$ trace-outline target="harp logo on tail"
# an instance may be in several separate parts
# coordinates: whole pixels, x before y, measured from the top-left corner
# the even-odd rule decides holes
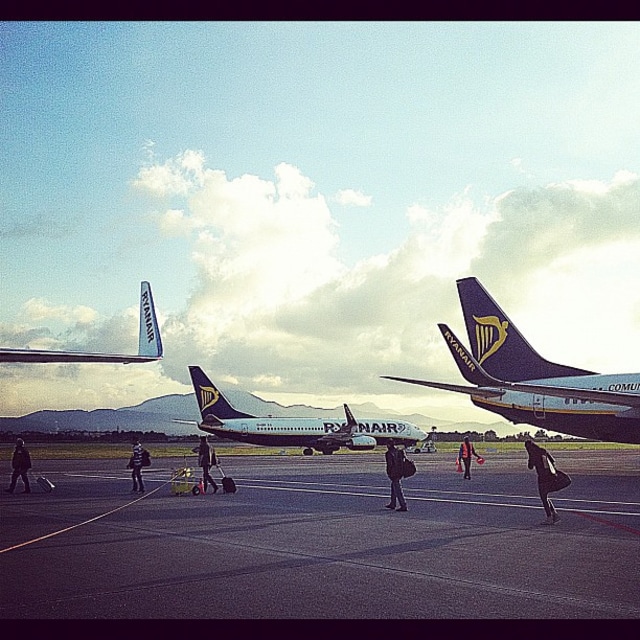
[[[200,396],[200,403],[201,411],[205,410],[216,404],[219,398],[219,392],[215,388],[211,387],[207,387],[199,386]]]
[[[497,352],[507,339],[507,333],[508,321],[500,321],[498,317],[494,316],[488,316],[482,317],[472,316],[476,322],[476,337],[477,351],[476,358],[480,365],[492,355]]]

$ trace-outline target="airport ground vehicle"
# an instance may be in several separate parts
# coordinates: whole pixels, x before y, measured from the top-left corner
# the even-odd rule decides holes
[[[435,443],[430,439],[423,443],[417,443],[415,446],[407,447],[406,450],[409,453],[417,454],[422,452],[427,453],[436,453],[437,449]]]

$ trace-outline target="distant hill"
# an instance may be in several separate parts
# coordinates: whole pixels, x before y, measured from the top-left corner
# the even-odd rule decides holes
[[[60,411],[46,410],[35,412],[21,417],[0,418],[0,431],[11,431],[15,433],[26,431],[54,432],[59,431],[153,431],[173,435],[186,435],[199,432],[195,423],[200,420],[195,393],[167,395],[145,401],[139,405],[117,409],[77,410]],[[500,437],[516,434],[522,430],[503,422],[491,424],[437,420],[421,414],[406,415],[390,410],[384,410],[371,403],[349,405],[356,417],[361,419],[384,416],[397,417],[413,423],[430,433],[434,425],[439,431],[454,432],[474,431],[482,433],[492,429]],[[250,393],[233,388],[222,390],[230,403],[241,411],[259,416],[288,417],[330,417],[336,419],[345,418],[342,406],[331,409],[321,409],[304,405],[284,406],[272,401],[265,401]],[[175,420],[194,421],[193,425],[173,422]]]

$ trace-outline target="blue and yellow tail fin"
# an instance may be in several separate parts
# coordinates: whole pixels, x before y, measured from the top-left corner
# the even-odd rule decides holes
[[[221,392],[198,366],[189,366],[189,370],[196,397],[202,418],[205,422],[214,420],[223,421],[231,419],[252,418],[256,416],[236,410],[229,402]]]
[[[507,381],[521,381],[568,376],[589,375],[595,372],[551,362],[540,356],[527,341],[513,322],[475,277],[466,277],[456,282],[472,353],[475,359],[490,376]]]

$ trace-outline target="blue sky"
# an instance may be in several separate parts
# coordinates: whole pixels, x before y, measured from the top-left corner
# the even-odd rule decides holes
[[[398,410],[422,408],[428,415],[494,421],[494,415],[469,406],[468,400],[379,380],[381,374],[459,380],[435,323],[446,322],[463,333],[454,279],[475,274],[515,319],[537,349],[549,359],[604,372],[635,371],[640,358],[640,118],[640,23],[631,22],[33,22],[0,23],[1,89],[0,346],[135,351],[137,327],[136,310],[140,279],[151,281],[167,352],[163,363],[124,367],[116,365],[2,365],[0,415],[21,415],[42,408],[86,408],[128,406],[163,393],[189,393],[187,364],[199,364],[215,379],[288,404],[300,401],[327,407],[367,400]]]

